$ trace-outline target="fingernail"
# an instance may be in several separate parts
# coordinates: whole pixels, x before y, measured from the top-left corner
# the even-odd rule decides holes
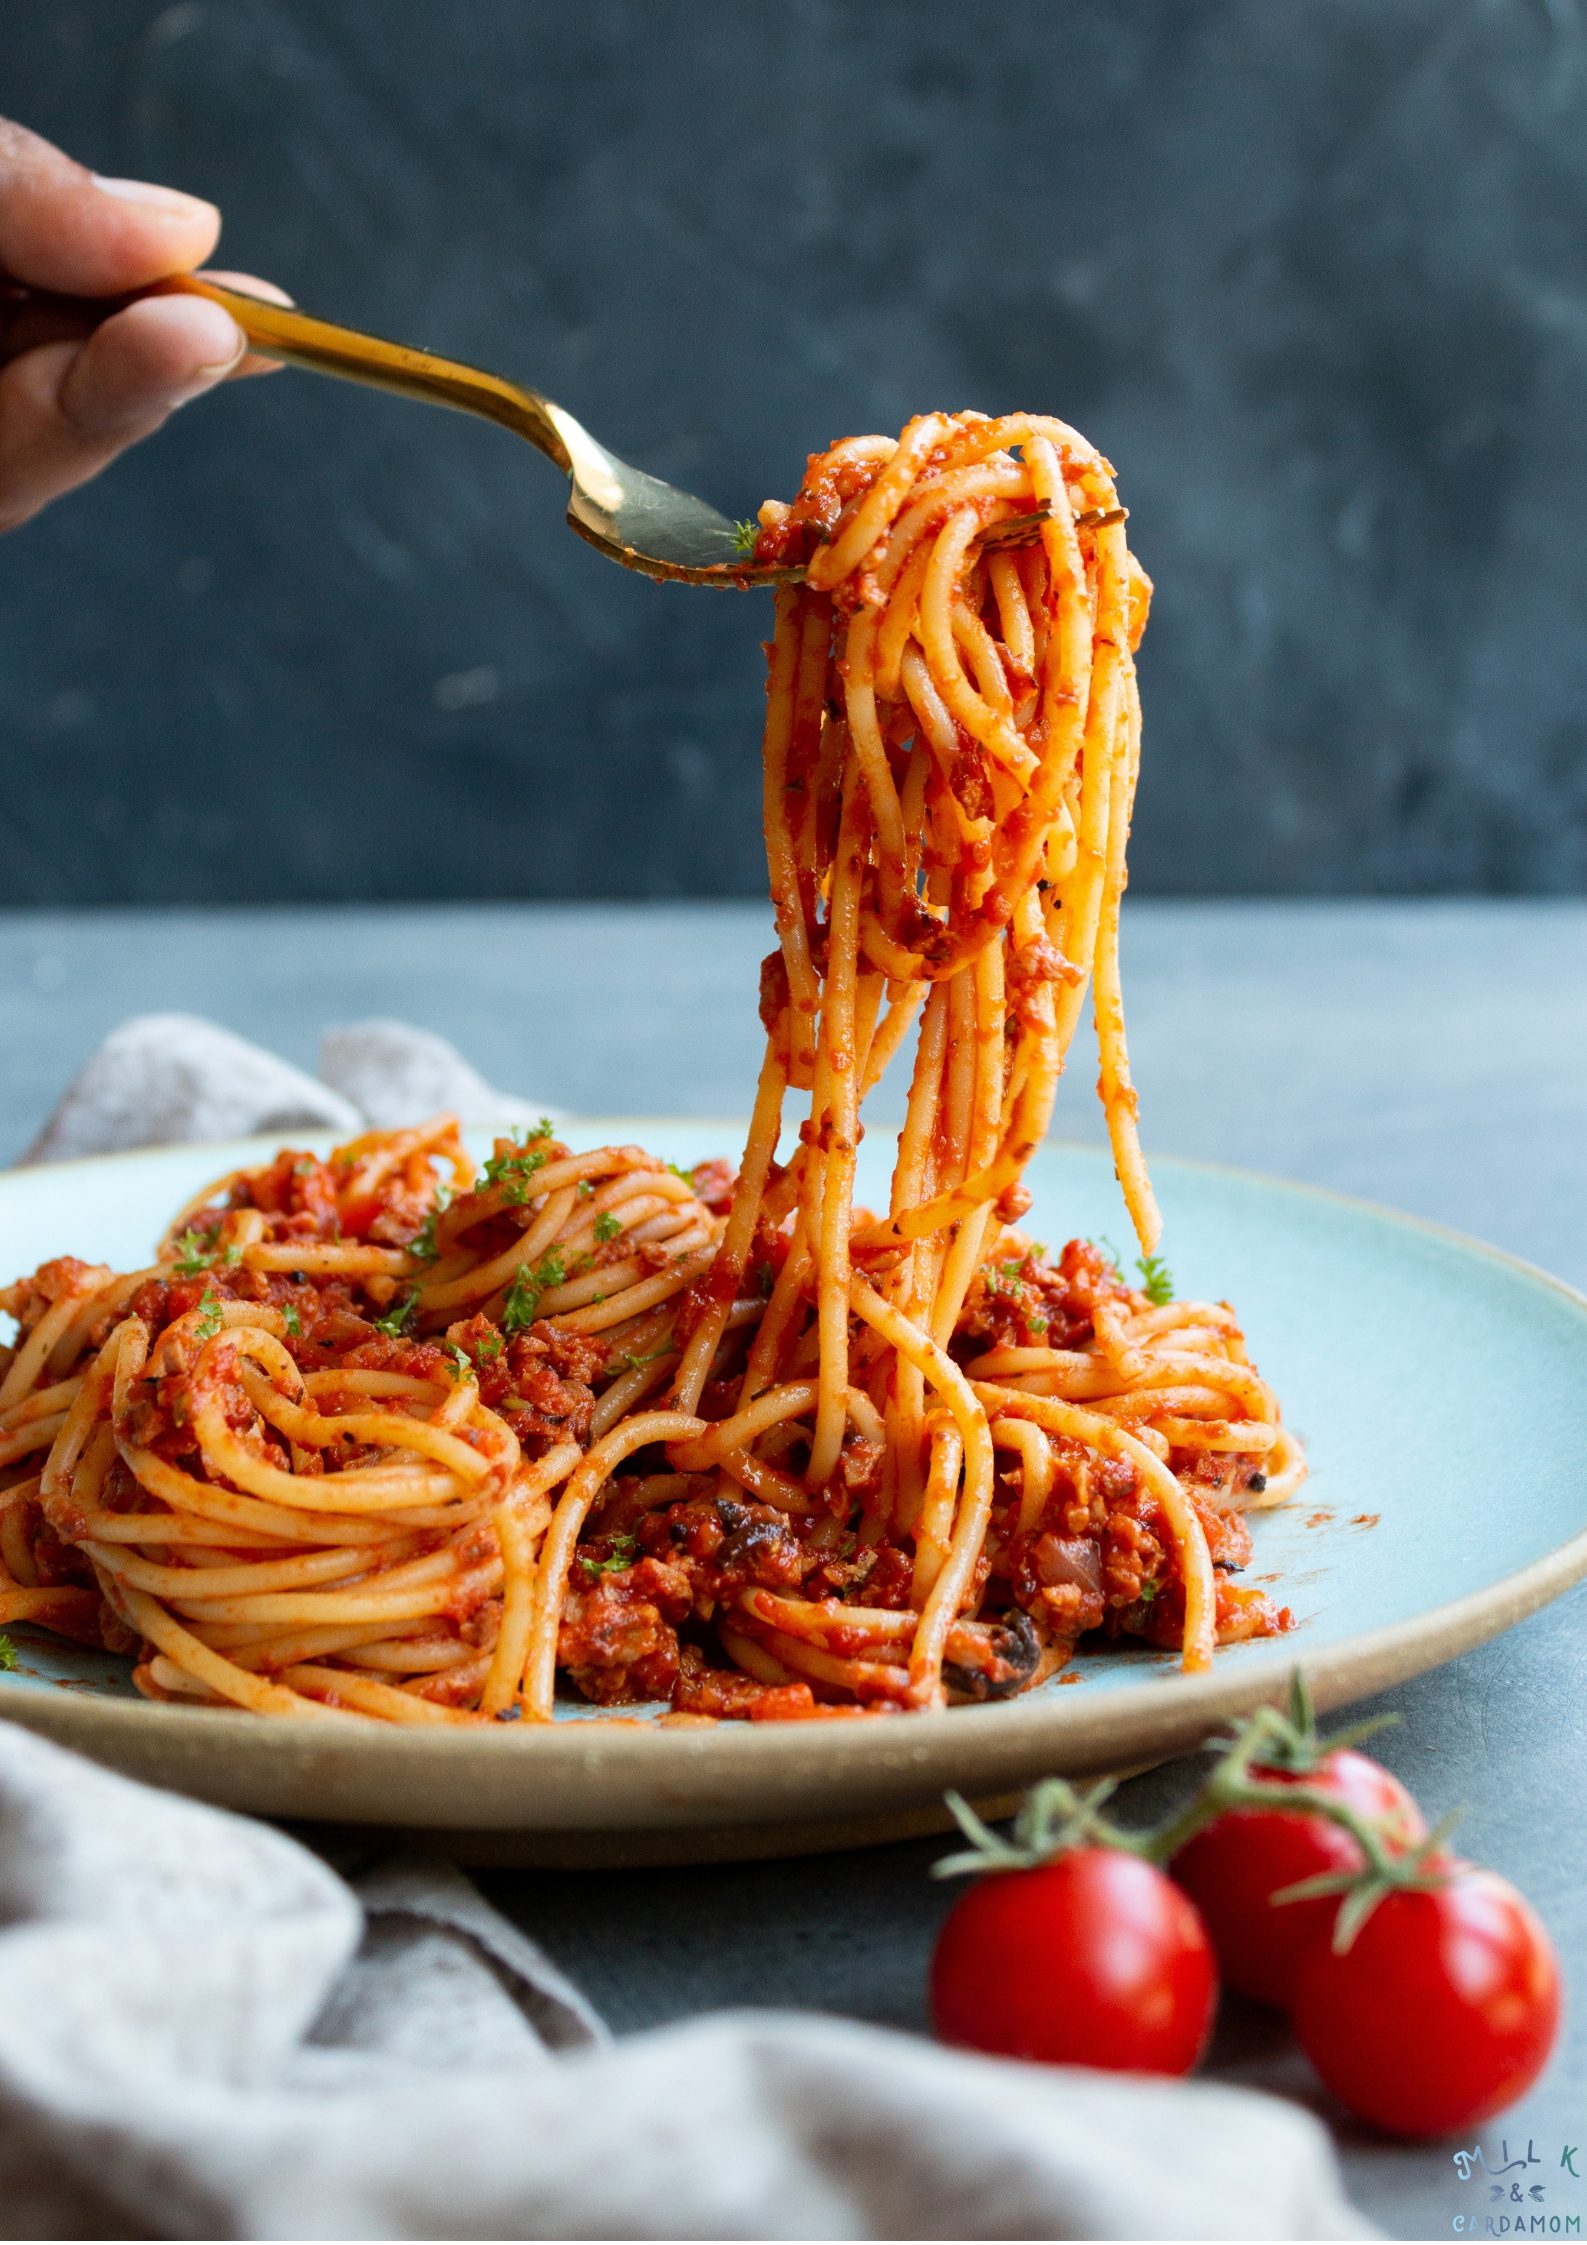
[[[173,403],[182,403],[208,389],[234,370],[247,350],[247,339],[240,327],[217,305],[199,303],[183,303],[183,312],[190,329],[209,327],[210,336],[194,336],[206,344],[208,353],[193,370],[188,379],[174,395]]]
[[[243,357],[247,348],[247,339],[239,332],[237,345],[226,358],[205,362],[198,370],[198,374],[205,386],[224,377],[236,367]]]
[[[135,180],[108,177],[93,174],[93,185],[100,191],[120,201],[134,204],[162,217],[188,220],[215,215],[215,206],[205,200],[161,185]]]

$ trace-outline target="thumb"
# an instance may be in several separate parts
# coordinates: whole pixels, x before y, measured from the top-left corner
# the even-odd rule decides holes
[[[28,287],[87,297],[114,296],[202,264],[211,255],[220,232],[220,215],[212,204],[165,187],[141,182],[98,178],[47,141],[11,121],[0,119],[0,272]]]

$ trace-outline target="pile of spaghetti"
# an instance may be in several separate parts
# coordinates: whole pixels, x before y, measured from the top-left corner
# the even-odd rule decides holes
[[[796,503],[762,509],[757,559],[806,563],[805,581],[778,594],[765,745],[765,829],[779,942],[761,977],[767,1048],[741,1164],[677,1172],[630,1145],[574,1153],[543,1130],[501,1140],[478,1172],[450,1119],[224,1178],[181,1213],[149,1269],[122,1275],[63,1257],[0,1293],[19,1330],[0,1358],[0,1625],[28,1621],[135,1655],[138,1686],[158,1699],[427,1723],[550,1718],[559,1675],[599,1705],[668,1701],[673,1721],[921,1709],[1019,1692],[1057,1673],[1081,1638],[1137,1638],[1204,1668],[1218,1643],[1286,1627],[1289,1616],[1246,1582],[1248,1510],[1288,1496],[1305,1469],[1227,1305],[1172,1300],[1135,1127],[1116,943],[1140,733],[1134,658],[1150,588],[1131,558],[1108,464],[1056,420],[923,417],[898,440],[850,440],[813,459]],[[1111,1252],[1078,1240],[1052,1257],[1022,1230],[1024,1167],[1042,1137],[1089,983],[1114,1160],[1141,1251],[1137,1287]],[[909,1068],[908,1105],[884,1209],[855,1201],[862,1105],[892,1061]]]

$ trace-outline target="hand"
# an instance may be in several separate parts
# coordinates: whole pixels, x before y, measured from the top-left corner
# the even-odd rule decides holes
[[[23,523],[56,497],[93,477],[126,447],[155,431],[175,408],[237,373],[262,371],[270,362],[248,358],[242,330],[219,306],[197,297],[151,297],[107,314],[98,299],[113,298],[201,265],[215,247],[221,219],[214,205],[165,187],[99,178],[29,131],[0,117],[0,532]],[[287,301],[279,291],[246,276],[216,275],[276,301]]]

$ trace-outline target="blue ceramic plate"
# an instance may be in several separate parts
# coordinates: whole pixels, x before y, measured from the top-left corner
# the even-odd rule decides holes
[[[1587,1573],[1587,1300],[1537,1270],[1458,1236],[1361,1202],[1213,1167],[1161,1161],[1153,1166],[1166,1220],[1165,1249],[1180,1294],[1232,1300],[1258,1362],[1308,1449],[1313,1473],[1294,1504],[1255,1519],[1256,1568],[1298,1618],[1292,1635],[1226,1649],[1209,1677],[1185,1678],[1167,1655],[1103,1652],[1081,1658],[1063,1680],[1015,1702],[891,1720],[662,1730],[570,1720],[548,1729],[423,1734],[371,1726],[267,1723],[239,1714],[149,1705],[132,1693],[125,1664],[17,1631],[20,1667],[0,1678],[0,1711],[120,1766],[221,1802],[268,1813],[505,1834],[674,1834],[662,1853],[722,1852],[737,1828],[840,1837],[850,1822],[925,1810],[949,1783],[988,1796],[1047,1771],[1111,1768],[1180,1750],[1305,1667],[1321,1705],[1339,1704],[1445,1660],[1517,1621]],[[274,1141],[149,1151],[0,1176],[0,1267],[7,1277],[63,1251],[127,1267],[143,1261],[172,1210],[217,1173],[272,1153]],[[1108,1159],[1088,1149],[1052,1145],[1033,1163],[1031,1228],[1054,1245],[1075,1234],[1126,1236]],[[671,1160],[737,1150],[738,1124],[624,1119],[577,1125],[576,1143],[636,1138]]]

